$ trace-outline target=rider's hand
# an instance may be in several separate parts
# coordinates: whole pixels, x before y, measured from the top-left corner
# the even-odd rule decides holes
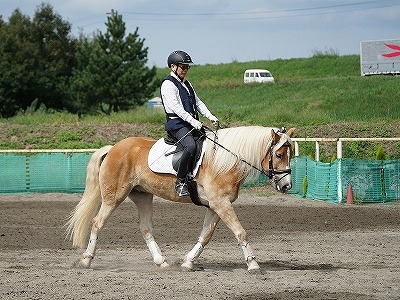
[[[217,126],[219,124],[219,120],[213,115],[211,115],[209,119],[213,124],[215,126]]]
[[[203,124],[199,121],[195,119],[192,119],[190,123],[195,129],[200,130],[202,128]]]

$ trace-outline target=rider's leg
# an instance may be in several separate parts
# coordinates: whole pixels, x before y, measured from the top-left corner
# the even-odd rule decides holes
[[[187,176],[188,172],[192,170],[193,166],[193,159],[196,153],[197,147],[190,128],[184,127],[175,131],[171,131],[170,134],[176,138],[183,147],[184,149],[178,169],[177,173],[176,190],[179,196],[187,196],[189,195],[187,183]]]

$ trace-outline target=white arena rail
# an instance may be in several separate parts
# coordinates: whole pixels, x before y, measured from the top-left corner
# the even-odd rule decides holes
[[[299,156],[299,142],[315,142],[315,160],[319,162],[319,143],[322,142],[336,142],[337,144],[337,153],[336,157],[338,158],[342,158],[342,146],[343,142],[369,141],[375,142],[396,141],[400,141],[400,137],[396,137],[392,138],[292,138],[295,144],[295,156]]]

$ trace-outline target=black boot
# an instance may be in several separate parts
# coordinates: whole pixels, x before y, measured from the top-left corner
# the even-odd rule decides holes
[[[175,189],[178,195],[181,196],[189,196],[188,186],[186,178],[179,178],[176,180],[176,184]]]

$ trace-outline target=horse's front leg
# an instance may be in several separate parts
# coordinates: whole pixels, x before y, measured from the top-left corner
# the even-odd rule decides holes
[[[249,271],[256,271],[260,269],[259,265],[255,259],[255,256],[249,242],[248,241],[246,232],[242,226],[232,206],[232,203],[228,201],[222,202],[223,201],[216,203],[213,207],[214,211],[216,212],[221,219],[234,234],[243,252],[246,263]]]
[[[195,260],[199,257],[202,252],[204,248],[209,242],[215,230],[216,226],[220,219],[220,218],[212,209],[207,209],[207,211],[204,219],[203,226],[201,233],[196,244],[192,249],[186,256],[184,261],[181,266],[185,270],[193,270],[193,265]]]

